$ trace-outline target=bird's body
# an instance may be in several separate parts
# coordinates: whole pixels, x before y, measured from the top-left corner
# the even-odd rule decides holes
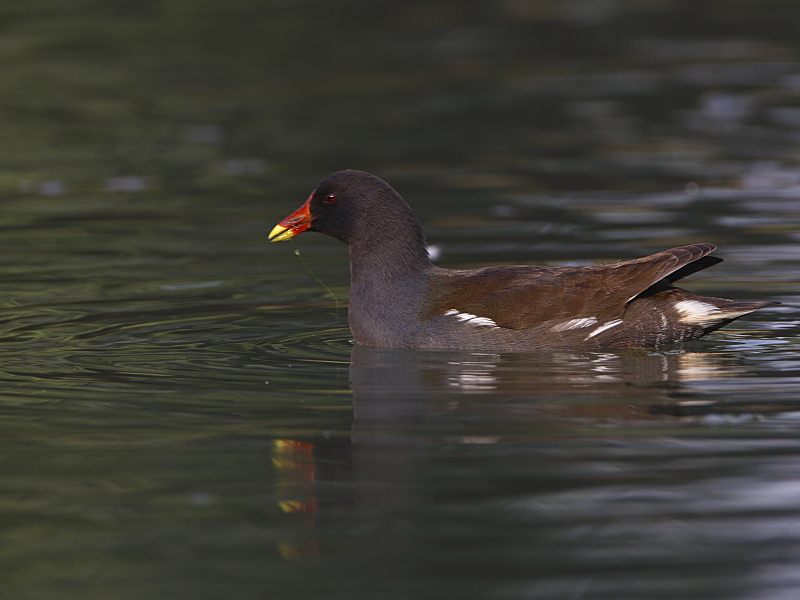
[[[405,201],[384,181],[367,173],[349,170],[331,175],[316,188],[304,205],[274,228],[269,237],[276,242],[306,230],[324,232],[349,244],[351,271],[349,323],[356,342],[375,347],[477,350],[502,352],[553,349],[594,350],[601,348],[655,346],[696,339],[727,324],[741,316],[777,302],[740,302],[701,296],[674,286],[673,282],[722,261],[708,254],[716,248],[711,244],[692,244],[629,261],[586,267],[505,266],[468,270],[452,270],[434,266],[428,257],[421,225]]]

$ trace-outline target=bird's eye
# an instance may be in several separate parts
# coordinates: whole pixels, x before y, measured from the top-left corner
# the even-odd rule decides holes
[[[323,201],[328,204],[332,204],[336,202],[337,198],[338,197],[334,194],[329,194],[324,197]]]

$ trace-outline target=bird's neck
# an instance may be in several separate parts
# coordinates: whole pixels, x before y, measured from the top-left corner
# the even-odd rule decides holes
[[[391,223],[386,223],[383,227],[375,229],[368,234],[350,243],[351,285],[376,285],[390,288],[393,281],[402,280],[431,267],[424,236],[421,226],[416,222],[395,226]]]
[[[413,334],[412,327],[418,322],[419,306],[426,288],[427,276],[432,267],[420,228],[419,234],[405,235],[387,235],[369,245],[369,239],[350,244],[351,288],[350,293],[349,318],[351,329],[357,341],[366,345],[390,347],[401,347],[407,344],[407,338]]]

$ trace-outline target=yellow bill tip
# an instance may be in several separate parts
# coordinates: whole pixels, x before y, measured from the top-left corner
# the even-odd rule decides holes
[[[276,225],[269,234],[268,238],[270,242],[274,242],[283,241],[294,237],[295,233],[289,228],[284,227],[280,225]]]

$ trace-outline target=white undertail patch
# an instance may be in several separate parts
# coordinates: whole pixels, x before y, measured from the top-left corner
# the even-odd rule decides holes
[[[673,306],[681,315],[680,322],[690,324],[705,325],[721,321],[738,317],[753,311],[752,309],[737,311],[725,311],[714,305],[704,302],[696,300],[683,300],[675,303]]]
[[[615,319],[604,324],[598,327],[589,334],[585,339],[587,340],[591,338],[596,336],[604,331],[622,324],[624,322],[619,319]]]
[[[468,313],[462,313],[455,309],[450,309],[443,314],[446,316],[454,316],[461,321],[470,325],[478,327],[485,327],[498,328],[495,322],[491,319],[487,317],[480,317],[476,315]]]
[[[572,319],[554,326],[551,329],[559,332],[583,328],[591,326],[597,323],[598,321],[596,317],[592,316],[592,317]]]
[[[703,302],[695,300],[683,300],[675,303],[673,306],[681,314],[680,322],[687,323],[703,324],[712,321],[719,320],[722,311],[716,306]]]

